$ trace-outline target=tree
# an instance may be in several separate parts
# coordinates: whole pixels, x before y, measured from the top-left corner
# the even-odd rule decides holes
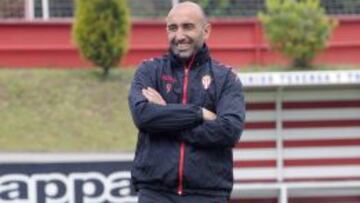
[[[83,56],[97,66],[101,67],[103,70],[103,76],[107,78],[110,68],[118,65],[122,57],[127,52],[127,44],[130,27],[129,14],[128,8],[125,0],[77,0],[76,2],[75,21],[73,25],[73,37]]]
[[[336,21],[329,19],[326,15],[324,9],[320,7],[320,2],[317,0],[266,0],[266,11],[259,14],[260,21],[262,22],[267,37],[272,48],[279,51],[288,58],[291,59],[293,67],[298,67],[307,68],[311,67],[311,62],[320,51],[325,48],[327,41],[336,25]]]

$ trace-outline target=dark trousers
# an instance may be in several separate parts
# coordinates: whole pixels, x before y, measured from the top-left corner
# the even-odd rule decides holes
[[[201,195],[186,195],[180,196],[175,194],[158,191],[149,190],[145,189],[141,189],[138,194],[138,203],[227,203],[227,198],[225,197],[199,196]]]

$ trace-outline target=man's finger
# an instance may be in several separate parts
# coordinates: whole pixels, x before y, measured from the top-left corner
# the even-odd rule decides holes
[[[159,99],[157,95],[152,92],[147,90],[143,90],[143,91],[147,96],[148,97],[152,99],[153,100]]]
[[[147,91],[158,98],[158,99],[163,100],[163,99],[159,92],[158,92],[154,89],[150,87],[149,88],[148,86]]]
[[[217,118],[216,114],[210,111],[205,108],[202,108],[203,119],[209,121],[211,121],[216,120],[216,116]]]
[[[142,91],[143,96],[148,100],[150,101],[152,96],[148,93],[148,90],[147,92],[144,88]]]
[[[145,89],[142,89],[142,93],[148,101],[156,104],[163,105],[163,106],[166,105],[166,102],[158,92],[152,88],[149,87]]]
[[[160,95],[159,96],[150,91],[146,89],[144,89],[143,88],[142,93],[149,102],[161,105],[166,105],[165,99],[164,101]]]
[[[156,96],[156,94],[148,89],[143,90],[145,91],[150,95]]]
[[[150,87],[149,87],[146,89],[154,94],[161,96],[159,92],[154,89]]]
[[[158,92],[154,89],[150,87],[149,86],[147,90],[157,97],[159,100],[164,100],[160,93]]]
[[[152,93],[146,90],[143,90],[142,92],[143,94],[149,101],[154,102],[156,99],[157,98],[156,95],[155,95]]]
[[[160,95],[157,91],[150,87],[149,86],[146,90],[150,93],[154,95],[155,96],[160,96]]]

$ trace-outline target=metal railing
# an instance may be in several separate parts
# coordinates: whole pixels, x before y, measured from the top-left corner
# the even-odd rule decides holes
[[[75,0],[0,0],[0,19],[48,20],[57,19],[72,18],[74,14]],[[256,16],[258,12],[265,9],[265,0],[192,0],[201,4],[205,11],[210,17],[231,18],[243,18]],[[149,0],[145,1],[141,0],[127,0],[131,13],[132,17],[138,19],[150,19],[163,18],[174,4],[184,1],[185,0]],[[322,5],[328,14],[333,15],[360,15],[360,0],[320,0]]]

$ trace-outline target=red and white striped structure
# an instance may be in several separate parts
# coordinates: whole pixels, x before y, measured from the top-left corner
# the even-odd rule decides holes
[[[234,150],[234,174],[236,182],[233,194],[233,203],[254,202],[304,203],[311,202],[351,203],[360,202],[360,71],[341,71],[337,72],[316,72],[240,74],[244,83],[247,106],[247,125],[241,140]]]

